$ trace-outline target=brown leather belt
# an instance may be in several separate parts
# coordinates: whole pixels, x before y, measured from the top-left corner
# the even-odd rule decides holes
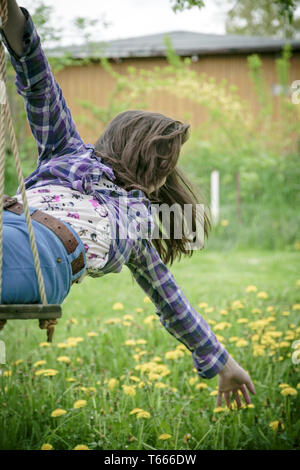
[[[78,245],[78,241],[73,234],[67,227],[63,222],[48,214],[37,209],[31,216],[32,219],[44,225],[52,231],[61,241],[65,247],[68,254],[70,254],[74,252]],[[24,208],[22,204],[18,202],[16,198],[10,197],[4,194],[3,203],[3,208],[16,214],[20,215],[24,212]],[[80,272],[84,267],[84,257],[82,252],[78,257],[71,262],[72,272],[73,276]],[[61,258],[57,258],[57,262],[61,262]],[[72,282],[77,282],[76,280]]]

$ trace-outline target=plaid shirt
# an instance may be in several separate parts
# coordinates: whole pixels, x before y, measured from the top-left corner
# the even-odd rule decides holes
[[[151,242],[151,235],[153,228],[153,215],[150,201],[141,190],[126,191],[113,183],[115,176],[111,167],[102,163],[101,159],[95,155],[93,145],[85,144],[79,135],[61,90],[53,75],[47,59],[41,47],[40,40],[30,15],[26,9],[21,8],[27,20],[23,35],[23,49],[21,57],[17,56],[11,48],[2,29],[0,35],[10,54],[10,60],[16,72],[16,85],[18,93],[24,98],[28,120],[38,148],[38,160],[36,170],[25,179],[26,189],[52,184],[59,184],[93,196],[108,206],[111,222],[114,228],[108,262],[102,270],[102,274],[113,272],[120,272],[124,264],[129,268],[137,282],[154,303],[156,312],[162,325],[191,351],[194,365],[199,375],[204,378],[212,378],[223,368],[228,358],[228,353],[218,341],[206,322],[189,303]],[[108,179],[111,185],[102,186],[102,180]]]

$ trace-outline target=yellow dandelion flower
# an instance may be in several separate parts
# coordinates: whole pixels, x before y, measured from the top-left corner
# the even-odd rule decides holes
[[[42,342],[38,345],[41,347],[50,347],[52,343],[44,342]]]
[[[9,377],[12,376],[12,371],[10,370],[6,370],[3,372],[3,376],[5,377]]]
[[[160,375],[154,372],[150,372],[148,375],[149,380],[152,381],[158,380],[162,377]]]
[[[145,296],[144,299],[144,303],[151,304],[149,303],[153,303],[152,302],[149,296]]]
[[[112,392],[114,389],[119,383],[120,382],[116,379],[112,378],[110,380],[109,378],[108,385],[108,389]]]
[[[277,431],[279,423],[278,419],[277,421],[270,422],[269,425],[272,429],[273,431]]]
[[[235,309],[240,309],[244,308],[244,307],[243,303],[239,300],[235,300],[237,301],[232,302],[232,308]]]
[[[254,285],[249,285],[248,287],[247,285],[246,292],[248,293],[252,292],[256,292],[257,291],[257,287]]]
[[[265,354],[265,350],[264,346],[255,346],[253,349],[253,356],[257,357],[258,356],[264,356]]]
[[[237,323],[242,324],[248,323],[249,320],[246,318],[241,318],[237,320]]]
[[[176,360],[181,357],[184,357],[184,353],[181,350],[177,349],[178,350],[169,351],[165,353],[165,358],[171,360]]]
[[[151,415],[150,414],[149,412],[142,410],[143,411],[139,411],[136,415],[136,418],[139,419],[144,418],[149,419]]]
[[[227,328],[231,327],[231,323],[227,322],[219,322],[221,323],[217,323],[214,327],[214,330],[217,331],[221,331],[225,329],[226,328]]]
[[[290,312],[288,311],[283,311],[282,314],[282,316],[289,316],[290,314]]]
[[[296,286],[300,287],[300,279],[296,281]]]
[[[257,313],[260,314],[262,312],[261,309],[257,308],[253,308],[251,311],[251,313],[255,313],[253,314]]]
[[[297,252],[298,251],[300,250],[300,242],[298,241],[297,240],[294,244],[294,248]]]
[[[220,222],[221,226],[224,226],[222,227],[228,226],[229,222],[227,219],[222,219]]]
[[[218,391],[216,390],[213,391],[209,393],[211,394],[208,395],[213,396],[214,396],[218,395]]]
[[[261,291],[257,293],[257,297],[261,299],[266,299],[268,298],[268,294],[264,291]]]
[[[128,315],[124,315],[123,318],[124,320],[128,321],[132,321],[134,319],[132,315],[126,314]]]
[[[135,382],[140,382],[140,378],[139,378],[135,376],[130,376],[129,379]]]
[[[66,410],[62,409],[57,409],[55,410],[51,413],[51,417],[59,417],[64,415],[68,412]]]
[[[131,396],[135,396],[136,394],[135,386],[132,386],[122,385],[122,387],[124,391],[125,394]]]
[[[44,373],[43,375],[47,377],[51,377],[57,375],[58,373],[58,371],[54,369],[47,369]]]
[[[193,377],[189,379],[189,383],[191,386],[195,384],[198,380],[198,378],[197,377]]]
[[[52,445],[48,443],[44,443],[41,447],[41,450],[52,450],[53,448],[53,446]]]
[[[160,389],[167,388],[167,385],[161,382],[157,382],[156,384],[155,382],[154,388]]]
[[[87,446],[83,444],[78,444],[80,445],[76,445],[76,447],[72,450],[89,450],[88,446]]]
[[[221,407],[218,407],[214,408],[213,412],[216,413],[222,412],[225,411],[225,408]]]
[[[299,304],[294,304],[292,308],[294,310],[300,310],[300,304],[298,303]]]
[[[73,324],[77,325],[78,324],[78,320],[75,318],[71,318],[67,320],[67,324]]]
[[[215,310],[214,309],[213,307],[209,307],[205,308],[204,312],[205,310],[205,313],[211,313]]]
[[[57,358],[57,361],[62,363],[69,364],[70,364],[71,360],[68,356],[61,356]]]
[[[236,346],[239,347],[244,347],[248,345],[248,341],[247,341],[243,339],[239,339],[236,343]]]
[[[16,365],[16,366],[22,363],[23,363],[23,359],[18,359],[20,360],[15,361],[14,365]]]
[[[79,357],[77,357],[76,360],[77,363],[82,364],[83,363],[83,359]]]
[[[77,409],[85,407],[87,405],[87,401],[85,400],[77,400],[75,403],[74,401],[73,408],[75,408]]]
[[[87,335],[89,337],[96,337],[100,335],[96,332],[92,331],[90,332],[88,332]]]
[[[145,387],[146,383],[144,381],[140,381],[142,382],[139,382],[138,387],[139,388],[141,389]]]
[[[38,367],[46,364],[46,361],[44,360],[38,360],[40,361],[36,361],[33,365],[33,367]]]
[[[96,388],[91,386],[92,387],[88,387],[88,391],[89,395],[97,394],[95,393],[97,392]]]
[[[221,309],[220,312],[221,315],[228,315],[228,310],[224,309]]]
[[[260,337],[258,334],[254,334],[256,335],[252,335],[251,340],[254,342],[258,342]]]
[[[68,382],[75,382],[76,381],[75,378],[71,377],[70,377],[65,380]]]
[[[148,325],[152,325],[152,322],[158,318],[154,315],[151,315],[147,317],[144,320],[144,324]]]
[[[209,319],[208,318],[207,323],[211,325],[215,325],[217,322],[215,320]]]
[[[274,311],[274,306],[268,306],[266,310],[267,312],[271,312]]]
[[[135,311],[138,313],[139,313],[143,312],[143,308],[138,308],[140,307],[136,308],[135,307]]]
[[[255,405],[251,403],[249,404],[247,404],[247,408],[251,408],[251,409],[255,408]]]
[[[241,339],[240,338],[236,336],[231,337],[229,338],[229,342],[232,343],[237,341]]]
[[[290,345],[291,344],[287,341],[282,341],[279,343],[279,347],[285,348],[283,347],[289,347]]]
[[[120,310],[124,309],[124,305],[120,302],[116,302],[115,304],[114,302],[112,309],[115,310]]]
[[[54,369],[41,369],[37,371],[36,370],[35,375],[39,376],[40,375],[47,376],[52,377],[50,376],[54,376],[58,374],[58,371]]]
[[[200,302],[198,305],[199,308],[207,308],[208,306],[209,305],[205,302]]]
[[[57,347],[63,349],[65,349],[69,347],[69,345],[65,343],[61,342],[57,344]]]
[[[130,340],[126,340],[124,344],[125,345],[130,346],[134,346],[136,345],[136,341],[132,339]]]
[[[195,387],[196,391],[197,390],[207,389],[208,387],[208,385],[204,383],[198,383]]]
[[[143,344],[141,345],[146,344],[147,344],[147,340],[146,340],[142,338],[137,340],[136,339],[136,344]]]
[[[161,434],[158,438],[158,440],[166,440],[172,438],[172,435],[171,435],[167,433],[165,433]]]
[[[119,318],[112,318],[107,320],[103,323],[108,324],[116,324],[121,323],[121,319]]]
[[[216,337],[219,342],[224,344],[226,341],[226,339],[221,335],[216,334]]]
[[[292,387],[287,387],[282,389],[281,394],[285,396],[294,396],[298,394],[296,393],[298,393],[296,389]]]
[[[129,411],[129,415],[131,415],[141,412],[145,411],[144,410],[139,408],[134,408],[133,411],[132,409],[130,413]]]

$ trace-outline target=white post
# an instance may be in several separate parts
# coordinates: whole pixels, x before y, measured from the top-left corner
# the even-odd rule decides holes
[[[218,224],[219,218],[219,172],[218,170],[214,170],[211,174],[211,206],[212,222],[214,226]]]

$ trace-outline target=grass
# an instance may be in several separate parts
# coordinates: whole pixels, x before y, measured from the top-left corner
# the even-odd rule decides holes
[[[300,366],[292,362],[293,342],[300,338],[300,318],[299,253],[260,251],[206,251],[195,253],[192,259],[184,259],[171,268],[176,280],[190,302],[209,323],[221,342],[250,375],[256,388],[256,395],[251,397],[253,407],[229,411],[216,409],[217,377],[207,380],[200,378],[193,368],[191,353],[164,329],[156,317],[153,304],[148,302],[143,291],[135,284],[126,268],[118,275],[112,274],[96,279],[87,279],[80,285],[75,285],[63,305],[63,317],[57,324],[53,343],[45,347],[45,332],[39,329],[36,321],[10,321],[0,335],[6,346],[6,363],[2,368],[0,379],[0,449],[39,449],[47,442],[55,449],[73,449],[78,445],[84,445],[91,449],[177,449],[300,449]],[[67,412],[59,417],[50,417],[55,409],[62,409]],[[256,285],[257,292],[245,292],[248,285]],[[258,292],[267,292],[267,298],[258,298]],[[169,351],[176,351],[171,359],[164,355]],[[45,375],[46,368],[52,370],[52,376]],[[287,384],[295,395],[282,395],[290,391]],[[137,408],[147,412],[139,415]]]

